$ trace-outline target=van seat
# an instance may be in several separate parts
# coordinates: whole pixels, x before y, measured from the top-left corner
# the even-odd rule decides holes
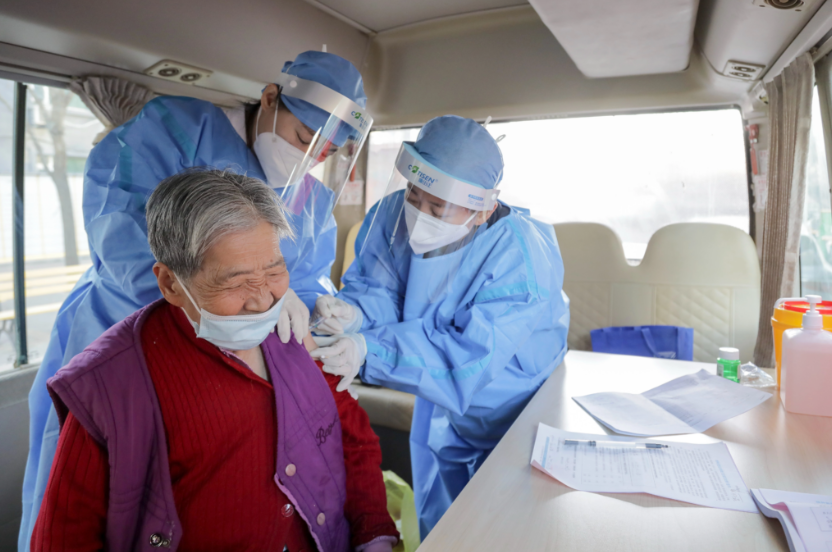
[[[22,509],[21,500],[24,473],[28,454],[29,436],[29,419],[28,396],[38,368],[26,368],[6,371],[0,374],[0,436],[2,440],[0,451],[0,551],[16,550]]]
[[[353,385],[353,389],[358,395],[358,401],[360,405],[367,413],[372,424],[410,433],[415,396],[411,394],[382,387],[370,386],[356,381]]]
[[[367,412],[372,428],[379,437],[382,454],[382,469],[393,471],[412,486],[412,474],[411,470],[409,438],[412,418],[415,401],[415,396],[411,394],[386,388],[366,385],[356,381],[351,387],[358,395],[359,405]]]
[[[569,349],[591,350],[590,330],[603,327],[657,324],[690,327],[694,328],[694,361],[715,362],[719,346],[739,347],[742,361],[747,362],[751,359],[756,341],[760,303],[760,269],[755,245],[747,233],[731,226],[707,223],[680,223],[663,227],[652,236],[641,265],[631,267],[626,261],[620,239],[611,228],[595,223],[565,223],[554,225],[565,266],[564,290],[570,299],[571,322],[568,339]]]
[[[341,279],[355,259],[355,243],[358,233],[363,222],[363,221],[352,226],[349,231],[346,238],[341,275]],[[340,288],[343,288],[343,280],[340,285]]]

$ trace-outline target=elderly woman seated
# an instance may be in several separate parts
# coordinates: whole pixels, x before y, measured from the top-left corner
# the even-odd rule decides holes
[[[31,550],[142,550],[154,547],[187,550],[389,551],[399,536],[387,511],[379,445],[365,413],[348,393],[336,393],[338,378],[324,374],[296,339],[284,345],[273,332],[290,282],[279,242],[291,232],[274,191],[258,180],[226,171],[187,172],[162,181],[146,204],[149,244],[158,262],[152,267],[164,297],[111,328],[47,382],[63,426],[46,494],[32,539]]]

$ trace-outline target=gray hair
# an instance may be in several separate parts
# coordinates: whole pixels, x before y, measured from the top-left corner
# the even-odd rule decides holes
[[[287,220],[283,203],[274,191],[260,180],[226,170],[198,169],[183,172],[163,180],[154,191],[147,202],[146,212],[149,246],[155,258],[173,271],[179,277],[188,280],[200,270],[206,252],[224,235],[252,229],[262,222],[270,223],[280,238],[294,236]]]

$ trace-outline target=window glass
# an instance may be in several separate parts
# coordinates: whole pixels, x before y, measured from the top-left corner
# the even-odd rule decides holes
[[[606,116],[493,123],[488,128],[493,136],[506,135],[500,145],[506,163],[500,199],[511,205],[528,208],[534,217],[545,222],[599,222],[615,230],[623,241],[626,258],[635,265],[641,260],[650,237],[662,226],[680,222],[711,222],[732,225],[747,232],[749,228],[748,181],[742,119],[736,108],[704,111]],[[374,176],[384,179],[379,185],[382,193],[402,139],[415,139],[418,130],[373,131],[370,141],[370,180],[368,188],[368,208],[372,205]]]
[[[27,98],[25,152],[24,231],[26,304],[29,362],[39,362],[45,351],[58,309],[90,262],[88,243],[83,224],[82,211],[83,167],[91,149],[93,139],[104,127],[70,90],[29,84]],[[0,84],[0,95],[4,99],[0,108],[0,143],[4,149],[0,157],[0,369],[11,368],[15,358],[14,333],[14,300],[12,262],[12,202],[13,192],[11,158],[14,82],[3,80]]]
[[[801,230],[800,245],[801,295],[809,294],[820,295],[825,299],[832,299],[832,212],[826,154],[818,92],[815,87],[812,110],[812,117],[806,178],[806,191],[804,209],[804,220]]]
[[[419,128],[414,129],[402,129],[371,132],[369,136],[368,173],[366,191],[365,210],[369,211],[371,207],[383,197],[398,155],[402,142],[407,141],[415,141],[418,136]]]

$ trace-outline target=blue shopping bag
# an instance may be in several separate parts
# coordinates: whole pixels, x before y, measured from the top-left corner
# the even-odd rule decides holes
[[[592,350],[598,352],[693,361],[693,328],[653,325],[651,326],[623,327],[610,327],[591,330]]]

